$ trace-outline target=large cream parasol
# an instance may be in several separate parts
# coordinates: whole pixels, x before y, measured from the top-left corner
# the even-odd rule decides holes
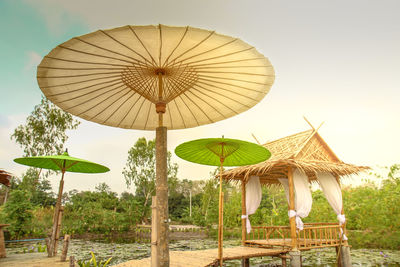
[[[102,124],[121,128],[151,130],[156,129],[156,180],[159,223],[158,251],[161,266],[168,266],[168,208],[166,172],[166,130],[188,128],[215,122],[238,114],[254,106],[267,94],[274,80],[274,71],[269,61],[253,47],[239,39],[219,34],[215,32],[191,27],[176,27],[160,25],[152,26],[126,26],[108,30],[101,30],[69,40],[53,49],[42,61],[38,68],[37,78],[40,87],[46,97],[61,108],[81,118]]]

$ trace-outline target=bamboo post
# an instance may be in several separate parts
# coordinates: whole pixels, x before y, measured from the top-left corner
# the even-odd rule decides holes
[[[0,258],[4,258],[6,257],[6,253],[4,237],[4,233],[3,228],[7,226],[9,226],[9,224],[0,224]]]
[[[61,227],[62,219],[64,209],[61,205],[59,210],[58,217],[56,233],[56,236],[54,246],[54,256],[58,255],[57,254],[57,250],[60,236],[60,231]]]
[[[69,259],[69,267],[75,267],[75,257],[74,256],[70,256]]]
[[[220,166],[219,177],[220,175],[219,192],[219,215],[218,236],[218,254],[219,262],[221,267],[223,266],[223,202],[224,198],[222,190],[222,177],[224,158],[224,144],[222,141],[221,145]]]
[[[157,200],[156,196],[153,196],[152,199],[152,206],[151,204],[152,212],[152,218],[151,225],[152,223],[151,240],[151,267],[158,267],[157,254],[157,220],[158,216],[157,211],[157,204],[156,200]]]
[[[192,192],[190,188],[189,193],[190,197],[189,195],[190,201],[189,205],[190,209],[189,216],[191,219],[192,215]]]
[[[295,194],[294,190],[293,173],[292,167],[288,166],[288,175],[289,195],[289,210],[295,210]],[[295,217],[291,217],[290,219],[291,237],[291,244],[292,250],[297,250],[297,243],[296,226]]]
[[[156,185],[157,207],[158,220],[157,221],[157,252],[158,262],[160,267],[168,267],[170,259],[169,258],[169,229],[168,206],[168,195],[167,172],[167,128],[163,126],[163,116],[166,111],[166,105],[163,101],[163,75],[166,73],[161,69],[156,70],[158,77],[158,101],[156,104],[156,112],[158,113],[159,121],[159,127],[156,128]]]
[[[250,267],[250,263],[249,258],[243,258],[242,261],[241,265],[243,266],[241,267]]]
[[[342,236],[347,233],[346,229],[346,225],[347,223],[345,220],[345,222],[341,227],[343,231]],[[343,192],[340,193],[342,193],[342,204],[341,215],[344,215],[344,205],[343,196]],[[341,190],[342,191],[340,180],[339,176],[337,175],[335,175],[336,180],[339,185],[339,186]],[[347,240],[343,240],[343,244],[346,245],[348,245]]]
[[[222,192],[221,191],[220,197],[220,201],[219,208],[220,212],[219,221],[218,242],[218,255],[219,263],[221,267],[223,266],[223,208],[224,204],[223,201],[224,197],[224,193]]]
[[[47,247],[48,253],[48,257],[53,257],[54,255],[54,251],[56,239],[58,224],[59,210],[60,212],[62,194],[63,190],[64,182],[63,178],[64,180],[65,169],[64,171],[65,165],[65,159],[63,163],[62,176],[60,182],[58,195],[54,213],[53,220],[53,226],[50,240],[48,248]]]
[[[169,233],[168,210],[168,195],[167,172],[167,127],[157,127],[156,132],[156,193],[158,210],[157,214],[159,219],[157,221],[158,225],[157,229],[158,239],[157,241],[159,264],[160,267],[169,267],[169,254],[168,239]]]
[[[70,236],[69,235],[65,235],[64,240],[62,252],[61,256],[61,260],[62,262],[66,261],[68,250],[69,243],[70,239]]]
[[[242,215],[246,215],[247,214],[246,207],[246,184],[243,178],[241,185],[241,199]],[[246,237],[246,219],[244,218],[241,219],[242,225],[242,245],[245,245]]]

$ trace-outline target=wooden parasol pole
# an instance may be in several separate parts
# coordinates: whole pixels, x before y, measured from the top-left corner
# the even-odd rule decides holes
[[[156,190],[158,218],[157,223],[158,224],[157,229],[158,238],[157,243],[157,252],[158,263],[160,267],[169,267],[169,250],[168,241],[169,233],[168,210],[168,195],[167,172],[167,128],[163,126],[163,115],[166,109],[166,105],[162,100],[163,89],[162,80],[163,73],[161,70],[157,73],[159,80],[159,101],[156,105],[156,111],[159,115],[159,127],[156,128]]]
[[[223,154],[224,148],[224,143],[221,144],[221,148],[220,167],[220,172],[219,170],[220,177],[219,198],[219,214],[218,235],[218,256],[219,262],[221,267],[223,266],[223,202],[222,181],[222,177],[224,158]]]
[[[48,257],[52,257],[56,255],[56,251],[55,251],[57,247],[55,243],[56,243],[56,239],[57,233],[59,229],[58,224],[59,220],[62,194],[63,190],[64,182],[65,166],[66,162],[64,159],[62,170],[62,176],[60,182],[58,195],[54,213],[53,220],[53,225],[51,237],[50,242],[50,246],[48,249]]]

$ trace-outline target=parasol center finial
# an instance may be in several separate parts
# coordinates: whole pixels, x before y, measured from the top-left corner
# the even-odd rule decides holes
[[[165,113],[166,111],[166,103],[163,102],[159,102],[155,104],[156,106],[156,112],[159,113]]]
[[[162,74],[160,75],[165,75],[166,74],[166,70],[163,68],[159,68],[155,69],[155,74],[157,75]]]

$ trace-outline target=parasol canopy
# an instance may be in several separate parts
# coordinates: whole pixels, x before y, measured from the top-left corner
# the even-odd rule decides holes
[[[207,138],[205,139],[200,139],[187,142],[180,145],[175,149],[175,153],[181,158],[191,162],[206,165],[217,166],[221,166],[221,157],[223,160],[223,166],[237,166],[252,165],[267,160],[272,154],[265,148],[259,145],[241,140],[224,138]]]
[[[66,151],[61,155],[43,156],[39,156],[19,158],[14,159],[15,162],[20,164],[29,166],[34,167],[48,169],[58,171],[63,171],[83,173],[101,173],[108,172],[110,169],[102,165],[95,163],[82,159],[70,157]]]
[[[158,110],[165,112],[163,125],[169,129],[177,129],[188,128],[211,123],[228,118],[249,109],[258,103],[268,92],[274,80],[274,70],[269,61],[252,46],[241,40],[211,31],[190,27],[177,27],[161,25],[137,26],[130,25],[107,30],[101,30],[71,39],[53,49],[42,61],[38,67],[37,78],[40,87],[47,98],[64,110],[81,118],[102,124],[121,128],[153,130],[158,126]]]

